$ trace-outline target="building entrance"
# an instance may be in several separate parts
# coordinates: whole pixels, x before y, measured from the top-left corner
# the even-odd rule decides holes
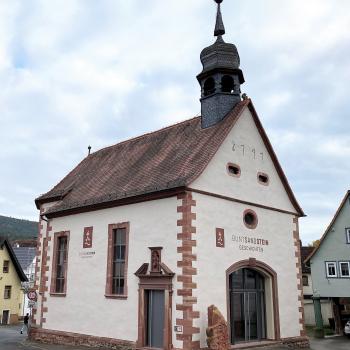
[[[229,275],[230,309],[231,339],[232,344],[242,342],[259,341],[266,338],[266,321],[265,284],[265,277],[258,272],[252,269],[244,268],[236,271]]]
[[[147,326],[146,327],[147,330],[146,335],[146,346],[154,348],[163,348],[164,340],[164,316],[165,312],[164,307],[165,303],[164,300],[165,294],[163,290],[147,290],[146,293]]]
[[[9,310],[3,310],[2,317],[2,322],[0,322],[4,325],[10,324],[9,323]]]

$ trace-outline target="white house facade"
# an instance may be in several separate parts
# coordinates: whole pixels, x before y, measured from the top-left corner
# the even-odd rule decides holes
[[[40,212],[36,281],[39,297],[33,320],[32,338],[46,341],[134,348],[197,349],[206,348],[207,308],[214,303],[227,319],[230,344],[235,347],[268,343],[284,343],[302,347],[308,346],[304,328],[302,280],[298,219],[304,215],[294,196],[250,99],[245,97],[241,100],[240,85],[245,81],[239,66],[239,55],[234,45],[224,43],[222,37],[224,33],[220,9],[221,1],[217,1],[219,7],[215,32],[217,42],[202,52],[203,71],[198,77],[202,90],[202,116],[115,145],[90,154],[54,188],[35,201]]]

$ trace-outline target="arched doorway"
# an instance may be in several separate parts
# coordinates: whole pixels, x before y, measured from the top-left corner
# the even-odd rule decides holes
[[[227,286],[228,320],[231,344],[235,344],[245,342],[257,342],[265,339],[272,340],[280,340],[279,314],[277,280],[277,275],[274,270],[264,263],[252,258],[251,259],[238,262],[232,265],[227,271]]]

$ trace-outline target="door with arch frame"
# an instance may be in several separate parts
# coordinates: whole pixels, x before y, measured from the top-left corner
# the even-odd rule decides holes
[[[278,297],[277,274],[271,267],[264,263],[253,258],[247,260],[240,261],[234,264],[226,271],[227,283],[227,309],[230,338],[232,344],[247,342],[258,342],[264,340],[280,340],[279,308]]]

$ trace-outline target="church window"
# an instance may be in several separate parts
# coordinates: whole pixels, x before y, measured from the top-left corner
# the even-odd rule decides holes
[[[222,92],[231,93],[235,92],[234,91],[234,81],[232,77],[228,75],[226,75],[222,77],[221,84],[221,88]]]
[[[258,181],[261,184],[267,186],[269,183],[269,176],[267,174],[259,172],[257,175]]]
[[[54,240],[53,267],[51,285],[50,291],[53,295],[57,294],[62,295],[66,295],[67,285],[67,278],[68,256],[69,231],[64,231],[55,233]]]
[[[333,278],[337,277],[337,263],[335,262],[326,262],[326,274],[328,278]]]
[[[237,164],[230,163],[229,162],[227,166],[227,170],[229,174],[230,175],[236,177],[240,177],[241,173],[241,169],[240,168]]]
[[[254,229],[256,228],[258,223],[258,219],[256,214],[253,210],[247,209],[249,210],[245,210],[243,214],[243,220],[246,227],[250,229]]]
[[[347,278],[349,278],[350,276],[350,269],[349,267],[350,263],[348,262],[339,262],[339,265],[340,277]]]
[[[121,224],[113,224],[109,225],[109,239],[107,271],[106,293],[106,297],[126,297],[127,293],[127,269],[128,249],[129,223],[123,223]]]
[[[4,260],[3,263],[3,273],[9,273],[9,260]]]
[[[204,96],[208,96],[214,93],[215,93],[215,80],[211,77],[209,77],[204,83]]]

